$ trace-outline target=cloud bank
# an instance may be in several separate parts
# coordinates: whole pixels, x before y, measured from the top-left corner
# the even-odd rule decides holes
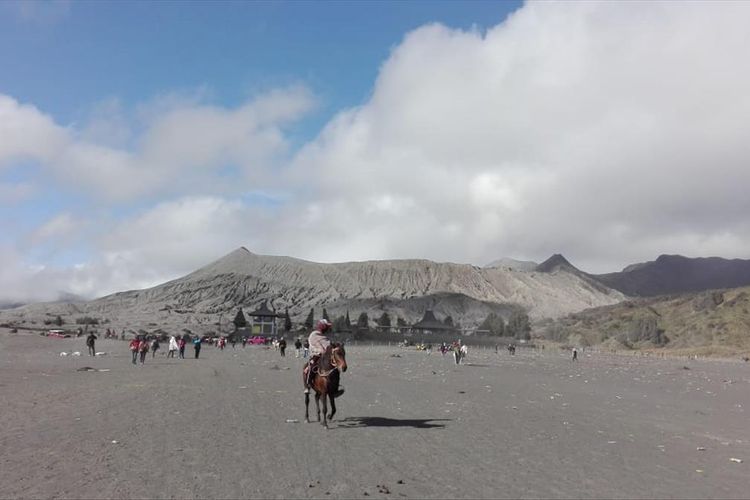
[[[193,101],[155,107],[140,127],[122,126],[115,112],[87,127],[61,126],[41,110],[0,95],[0,168],[22,160],[38,162],[71,192],[84,193],[98,204],[112,202],[139,208],[108,221],[110,229],[91,240],[92,257],[77,268],[57,270],[60,288],[90,295],[150,284],[186,273],[242,244],[254,251],[325,261],[418,257],[480,264],[505,256],[538,260],[560,251],[585,270],[604,272],[666,253],[750,258],[749,198],[744,192],[750,180],[746,117],[750,111],[750,60],[744,55],[750,43],[750,3],[557,3],[529,3],[488,31],[461,31],[438,25],[425,26],[406,35],[382,66],[367,103],[339,112],[312,141],[291,152],[285,130],[314,108],[314,96],[302,87],[278,90],[231,109]],[[14,272],[0,275],[0,282],[21,289],[42,272],[5,246]],[[57,218],[32,231],[36,238],[62,227],[81,227],[71,218]],[[33,196],[32,184],[22,198]]]

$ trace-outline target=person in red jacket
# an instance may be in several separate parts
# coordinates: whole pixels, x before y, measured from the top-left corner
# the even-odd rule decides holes
[[[139,346],[140,360],[141,364],[145,363],[146,356],[149,350],[149,343],[148,341],[145,337],[140,341]]]
[[[137,364],[137,359],[139,350],[140,342],[137,336],[133,339],[132,339],[129,345],[132,355],[132,362],[134,365]]]

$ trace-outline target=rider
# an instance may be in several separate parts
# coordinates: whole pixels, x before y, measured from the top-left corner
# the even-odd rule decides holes
[[[308,338],[310,353],[311,357],[308,364],[308,368],[305,393],[309,393],[309,387],[310,387],[314,370],[321,357],[331,345],[330,339],[325,334],[333,327],[331,322],[324,318],[317,322],[316,329],[312,331]]]

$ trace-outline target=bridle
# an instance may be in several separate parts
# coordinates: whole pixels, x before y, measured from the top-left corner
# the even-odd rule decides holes
[[[331,348],[329,361],[331,368],[324,372],[318,368],[317,374],[322,377],[326,377],[330,375],[334,370],[339,370],[339,362],[337,361],[338,357],[336,354],[336,350],[340,350],[343,348],[340,346]]]

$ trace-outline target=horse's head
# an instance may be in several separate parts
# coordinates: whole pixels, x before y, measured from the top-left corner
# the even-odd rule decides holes
[[[331,355],[331,359],[332,365],[338,368],[343,372],[347,371],[347,366],[345,349],[343,343],[334,343],[332,346]]]

